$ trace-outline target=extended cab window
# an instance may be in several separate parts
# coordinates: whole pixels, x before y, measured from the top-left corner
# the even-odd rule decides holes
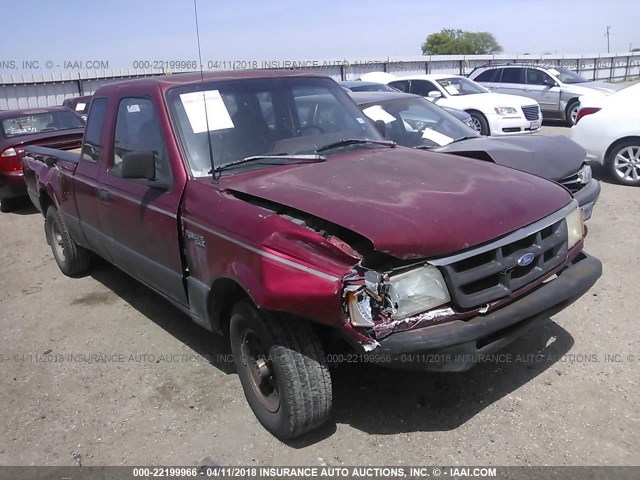
[[[156,160],[156,178],[165,178],[169,173],[168,156],[160,125],[153,102],[147,98],[124,98],[119,103],[114,139],[113,160],[109,173],[116,176],[120,176],[120,169],[124,155],[130,152],[153,152]]]
[[[107,107],[107,98],[98,98],[91,101],[90,112],[85,129],[84,137],[84,141],[82,149],[82,159],[95,162],[99,159],[101,147],[101,141]]]
[[[524,74],[524,69],[520,68],[504,68],[502,74],[501,83],[508,83],[523,84],[525,83]]]

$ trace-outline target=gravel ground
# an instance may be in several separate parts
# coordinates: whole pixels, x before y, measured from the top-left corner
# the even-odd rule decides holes
[[[482,364],[463,374],[415,373],[351,364],[333,370],[336,422],[306,438],[286,444],[274,439],[261,427],[247,406],[225,342],[200,328],[156,294],[109,265],[98,265],[87,277],[70,280],[59,272],[44,238],[42,217],[29,207],[0,217],[0,400],[0,465],[134,465],[155,464],[196,465],[204,460],[223,465],[285,464],[290,465],[540,465],[640,465],[640,410],[639,399],[640,345],[638,323],[640,189],[605,183],[586,239],[586,250],[604,261],[604,275],[586,296],[505,349],[512,361]],[[545,127],[544,133],[567,134],[564,127]],[[108,361],[90,354],[109,355]]]

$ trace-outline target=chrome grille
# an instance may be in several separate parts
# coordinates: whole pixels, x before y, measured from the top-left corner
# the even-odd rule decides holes
[[[453,304],[462,309],[475,308],[507,296],[538,279],[561,265],[567,259],[567,227],[564,215],[554,215],[551,223],[542,223],[532,231],[528,229],[523,229],[523,235],[510,235],[507,243],[497,241],[494,248],[490,246],[476,249],[479,253],[468,256],[463,254],[430,262],[440,267],[448,287]],[[520,265],[519,261],[528,253],[533,254],[533,261],[526,265]],[[566,213],[566,208],[557,213]],[[571,207],[576,208],[573,201]]]
[[[530,121],[537,120],[540,118],[540,114],[538,105],[532,105],[528,106],[525,106],[521,107],[523,112],[526,119]]]

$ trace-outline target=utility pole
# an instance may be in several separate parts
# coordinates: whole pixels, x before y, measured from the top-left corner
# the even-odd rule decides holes
[[[607,53],[610,53],[610,26],[607,26],[606,29],[606,35],[605,33],[607,40]]]

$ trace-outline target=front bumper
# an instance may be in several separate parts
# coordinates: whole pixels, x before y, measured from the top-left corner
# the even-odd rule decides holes
[[[456,320],[442,324],[392,334],[379,341],[379,346],[374,350],[375,356],[383,358],[383,365],[397,368],[442,371],[465,371],[477,363],[482,356],[490,354],[502,348],[524,333],[533,323],[558,313],[579,298],[593,286],[602,273],[602,266],[599,260],[581,252],[573,262],[554,279],[543,284],[512,303],[486,315],[480,315],[469,320]]]
[[[0,174],[0,198],[6,198],[4,199],[23,197],[27,196],[27,191],[23,173],[22,171],[17,171],[15,172],[7,172]]]
[[[540,131],[542,127],[542,118],[535,121],[530,121],[521,116],[509,117],[492,114],[490,115],[486,115],[489,125],[491,136],[499,136],[516,135],[526,133],[534,133]]]

